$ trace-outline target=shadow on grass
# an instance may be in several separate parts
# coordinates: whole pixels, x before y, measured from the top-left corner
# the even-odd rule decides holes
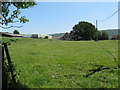
[[[25,90],[29,88],[27,86],[22,84],[19,82],[18,82],[15,84],[11,79],[8,84],[6,86],[4,85],[1,87],[4,89],[19,89],[17,90],[21,89],[21,90],[25,89]]]

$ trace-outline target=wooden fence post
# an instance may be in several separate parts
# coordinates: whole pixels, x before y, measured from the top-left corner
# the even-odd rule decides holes
[[[2,45],[2,66],[4,63],[4,59],[5,61],[4,56],[4,47]]]
[[[4,47],[2,43],[2,88],[4,88],[8,86],[8,78],[7,71],[4,70],[6,70],[5,66],[5,62],[3,61],[5,61],[4,52]]]
[[[0,45],[0,90],[2,90],[2,45]],[[0,42],[0,44],[1,44],[1,43]]]
[[[15,75],[14,74],[13,69],[11,64],[12,64],[11,60],[8,49],[7,44],[8,43],[3,43],[5,51],[7,58],[10,69],[12,78],[14,83],[16,83]]]

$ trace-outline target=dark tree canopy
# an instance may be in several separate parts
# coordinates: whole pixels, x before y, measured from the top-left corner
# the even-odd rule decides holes
[[[45,36],[44,39],[48,39],[48,36]]]
[[[98,31],[101,32],[101,36],[100,36],[99,40],[108,40],[109,38],[109,36],[107,32],[105,31]]]
[[[20,34],[18,30],[14,30],[13,33],[16,34]]]
[[[102,31],[102,39],[104,40],[108,40],[109,38],[108,32],[104,31]]]
[[[94,25],[88,22],[82,21],[80,22],[73,27],[72,34],[72,39],[75,40],[90,40],[94,39],[95,34],[97,30]]]
[[[118,39],[119,41],[120,39],[120,34],[117,35]]]
[[[83,40],[97,40],[95,41],[100,40],[108,40],[109,38],[109,36],[107,32],[105,31],[98,31],[93,24],[92,24],[88,22],[82,21],[78,23],[79,24],[74,25],[72,32],[71,30],[70,33],[64,33],[66,34],[62,37],[60,38],[63,40],[72,40],[76,41]]]
[[[24,2],[11,2],[13,1],[8,0],[8,2],[2,2],[1,5],[2,11],[1,9],[2,13],[1,11],[0,23],[0,27],[4,28],[5,29],[12,27],[21,27],[19,26],[14,26],[13,23],[17,23],[17,22],[21,23],[25,23],[29,21],[28,18],[27,20],[25,16],[20,16],[21,12],[20,10],[23,9],[27,9],[27,8],[35,6],[37,4],[33,1],[35,0],[31,0],[31,2],[25,2],[26,1],[24,0]],[[14,10],[11,10],[11,7],[14,7]]]
[[[103,31],[98,31],[96,32],[94,40],[96,41],[101,40],[108,40],[109,39],[109,35],[107,31],[105,31],[101,30]]]

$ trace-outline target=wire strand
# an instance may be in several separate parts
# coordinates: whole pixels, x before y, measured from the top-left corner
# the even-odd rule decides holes
[[[102,22],[107,20],[116,14],[120,9],[119,9],[110,16],[103,20],[97,22]]]

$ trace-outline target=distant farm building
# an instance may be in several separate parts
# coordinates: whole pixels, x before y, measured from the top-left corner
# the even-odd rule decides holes
[[[0,35],[3,37],[21,37],[23,36],[19,34],[15,34],[6,32],[0,32]]]
[[[33,34],[32,33],[31,38],[44,39],[45,39],[46,36],[49,38],[47,39],[52,39],[52,36],[46,35],[40,34]]]
[[[110,38],[113,40],[117,40],[118,38],[118,36],[116,35],[114,35]]]
[[[48,35],[47,34],[48,38],[49,39],[53,39],[53,37]]]
[[[63,37],[60,38],[63,40],[69,40],[71,38],[71,34],[68,32],[66,32]]]
[[[53,39],[58,40],[61,38],[58,36],[52,36]]]
[[[31,38],[32,34],[23,34],[23,37],[26,38]]]
[[[33,34],[32,33],[31,38],[35,38],[39,39],[39,34]]]

